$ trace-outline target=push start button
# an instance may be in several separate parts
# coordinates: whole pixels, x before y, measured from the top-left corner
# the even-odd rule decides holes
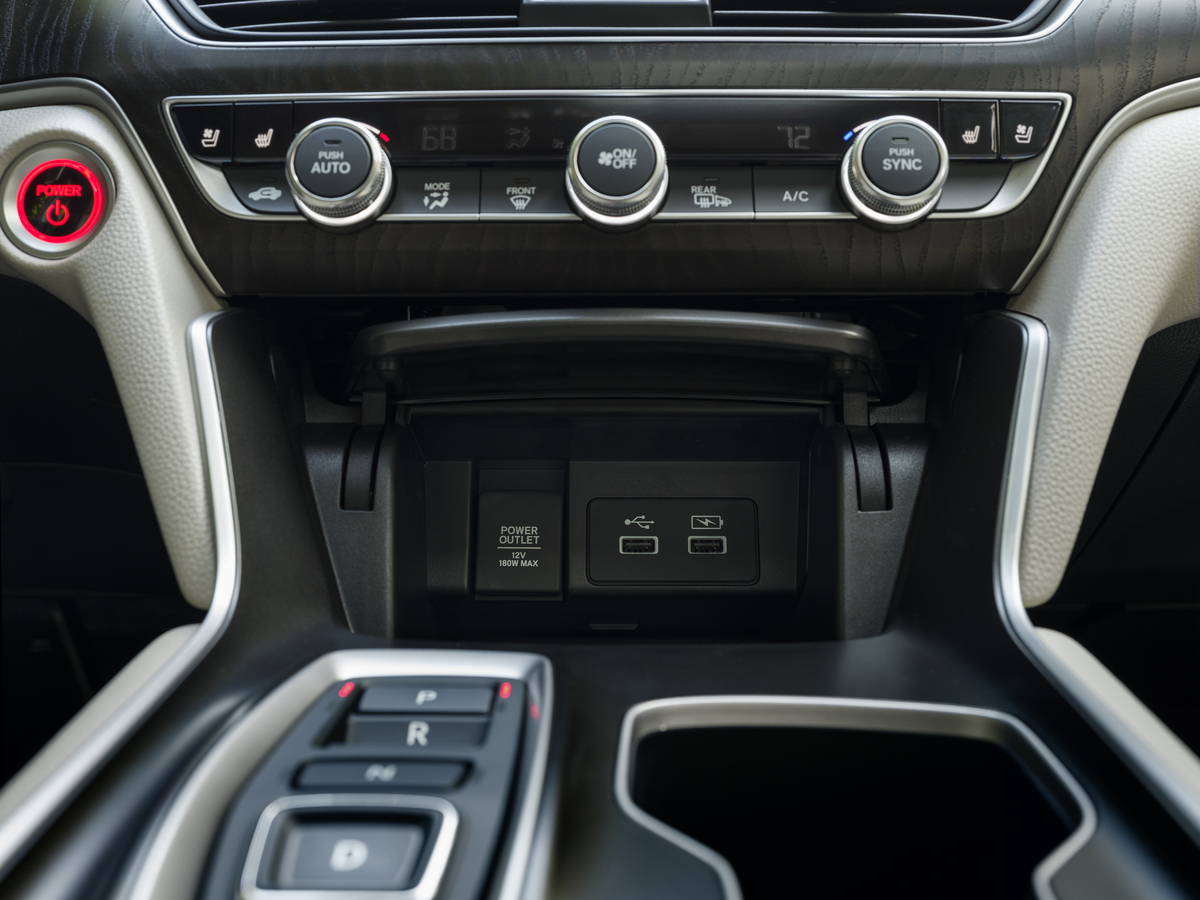
[[[104,163],[87,148],[72,143],[58,142],[42,146],[24,155],[4,174],[0,190],[3,207],[2,223],[7,236],[31,254],[47,258],[63,257],[86,243],[98,230],[104,221],[112,202],[112,180]]]
[[[73,160],[59,159],[42,163],[26,176],[18,191],[18,208],[22,224],[35,238],[52,243],[65,243],[85,237],[101,221],[104,205],[104,191],[98,176],[86,166]]]

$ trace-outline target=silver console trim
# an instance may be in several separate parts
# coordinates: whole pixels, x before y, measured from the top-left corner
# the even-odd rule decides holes
[[[1058,30],[1072,15],[1083,0],[1067,0],[1052,13],[1038,30],[1022,35],[978,36],[910,37],[898,32],[889,36],[821,35],[772,36],[729,33],[709,36],[692,34],[622,35],[592,35],[584,34],[456,38],[352,39],[316,45],[317,49],[337,50],[342,47],[413,45],[506,44],[618,43],[622,44],[655,43],[714,43],[737,44],[775,43],[940,44],[1009,44],[1040,40]],[[302,47],[311,51],[314,46],[311,39],[267,41],[223,41],[199,36],[187,25],[166,0],[148,0],[149,5],[177,36],[191,43],[213,48],[286,47]]]
[[[1035,733],[1017,718],[997,710],[941,704],[826,697],[758,695],[721,695],[659,699],[632,706],[625,715],[620,735],[614,789],[622,811],[640,825],[707,863],[717,872],[727,900],[742,900],[740,886],[731,865],[718,853],[646,813],[632,801],[631,791],[636,744],[646,735],[672,729],[715,727],[807,727],[942,735],[988,741],[1004,746],[1039,776],[1044,786],[1068,807],[1074,804],[1080,820],[1073,832],[1034,869],[1032,881],[1038,900],[1057,900],[1050,883],[1057,871],[1096,833],[1097,813],[1087,794]]]
[[[173,124],[171,109],[175,104],[204,102],[344,100],[353,101],[415,100],[522,99],[569,97],[639,98],[652,97],[841,98],[1055,100],[1064,103],[1055,130],[1044,150],[1032,159],[1015,162],[997,196],[982,209],[958,212],[931,212],[929,219],[975,219],[1002,215],[1018,207],[1033,190],[1057,146],[1073,108],[1073,98],[1069,93],[1038,91],[933,91],[781,89],[649,89],[645,90],[571,89],[563,90],[351,92],[184,95],[168,97],[162,101],[164,119],[174,145],[202,194],[217,210],[232,218],[260,222],[305,222],[301,214],[259,214],[246,209],[229,186],[219,166],[191,158]],[[680,213],[660,213],[651,220],[677,221],[750,220],[848,220],[856,217],[850,212],[802,213],[756,213],[687,215]],[[480,213],[478,221],[580,221],[575,213],[566,211],[542,216]],[[377,221],[386,222],[431,221],[441,217],[384,212]]]
[[[1022,599],[1019,573],[1021,537],[1030,481],[1037,426],[1044,386],[1049,346],[1049,331],[1042,321],[1020,313],[1002,313],[1021,323],[1026,331],[1026,347],[1020,376],[1007,459],[995,555],[994,579],[996,600],[1002,620],[1016,644],[1119,755],[1192,839],[1200,844],[1200,798],[1177,774],[1162,764],[1140,735],[1125,726],[1046,646],[1034,628]]]
[[[552,666],[547,658],[531,653],[427,649],[340,650],[317,658],[281,684],[248,711],[217,740],[173,796],[128,878],[121,900],[169,900],[192,895],[199,889],[210,849],[217,836],[226,811],[247,778],[308,709],[330,686],[347,680],[390,676],[473,677],[522,681],[527,685],[529,706],[510,835],[504,858],[497,864],[494,900],[521,900],[527,880],[536,881],[545,874],[530,867],[547,767],[554,703]]]
[[[188,326],[187,340],[203,440],[215,532],[216,570],[212,600],[204,619],[181,647],[94,733],[0,823],[0,879],[102,767],[188,675],[222,636],[233,614],[240,586],[240,539],[217,376],[212,356],[210,336],[211,323],[226,310],[201,315]]]
[[[459,815],[452,803],[440,797],[396,794],[309,794],[280,798],[266,807],[260,817],[253,835],[243,870],[240,887],[240,900],[434,900],[449,862],[459,824]],[[435,811],[440,817],[433,841],[433,847],[420,879],[413,887],[401,890],[299,890],[258,887],[257,881],[271,826],[280,814],[290,810],[332,808],[376,807],[382,809]]]

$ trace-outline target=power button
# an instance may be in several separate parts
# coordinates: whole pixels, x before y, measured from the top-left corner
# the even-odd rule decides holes
[[[4,231],[26,251],[42,257],[62,257],[85,244],[103,223],[111,203],[111,178],[103,162],[93,153],[80,145],[59,142],[38,147],[17,161],[4,175],[2,193]]]
[[[82,163],[67,159],[56,159],[40,164],[24,178],[18,190],[17,205],[22,224],[35,238],[52,243],[66,243],[84,236],[94,228],[102,216],[104,204],[104,191],[98,176]]]

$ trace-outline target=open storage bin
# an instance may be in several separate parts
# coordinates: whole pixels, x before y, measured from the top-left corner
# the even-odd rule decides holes
[[[617,796],[630,817],[715,866],[730,900],[791,896],[801,888],[812,897],[1028,898],[1048,896],[1049,878],[1089,837],[1096,819],[1088,798],[1036,736],[1017,719],[989,710],[923,704],[788,697],[705,697],[655,701],[632,708],[625,720],[617,774]]]

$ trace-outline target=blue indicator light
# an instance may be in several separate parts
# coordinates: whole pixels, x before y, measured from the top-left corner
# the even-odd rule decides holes
[[[847,141],[851,139],[854,135],[854,131],[848,131],[843,137],[843,141]]]

